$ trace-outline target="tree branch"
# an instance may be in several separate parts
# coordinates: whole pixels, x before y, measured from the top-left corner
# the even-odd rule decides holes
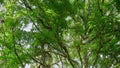
[[[14,48],[14,52],[15,54],[22,66],[24,68],[23,62],[22,61],[17,52],[15,42],[15,38],[13,28],[12,31],[12,35]]]

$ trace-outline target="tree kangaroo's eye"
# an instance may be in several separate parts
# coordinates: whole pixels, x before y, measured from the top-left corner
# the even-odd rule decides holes
[[[4,20],[2,18],[1,23],[4,23]]]
[[[4,23],[4,20],[2,18],[0,21],[0,24]]]

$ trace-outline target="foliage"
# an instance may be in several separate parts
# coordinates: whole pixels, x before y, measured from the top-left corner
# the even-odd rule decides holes
[[[119,68],[120,66],[120,18],[120,12],[119,14],[120,8],[120,0],[0,0],[0,6],[1,4],[0,11],[0,68],[20,68],[18,67],[25,68],[26,64],[31,64],[31,68],[35,66],[38,68],[42,67],[43,68],[55,68],[55,65],[61,68],[91,68],[89,67],[96,68]]]

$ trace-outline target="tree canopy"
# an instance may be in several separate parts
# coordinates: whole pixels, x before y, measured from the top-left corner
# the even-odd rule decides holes
[[[120,0],[0,0],[0,68],[28,68],[25,66],[29,65],[32,68],[119,68],[120,66]]]

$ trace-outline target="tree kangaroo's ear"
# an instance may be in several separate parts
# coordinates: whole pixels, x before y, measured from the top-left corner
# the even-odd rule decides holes
[[[36,68],[41,68],[40,65]]]

